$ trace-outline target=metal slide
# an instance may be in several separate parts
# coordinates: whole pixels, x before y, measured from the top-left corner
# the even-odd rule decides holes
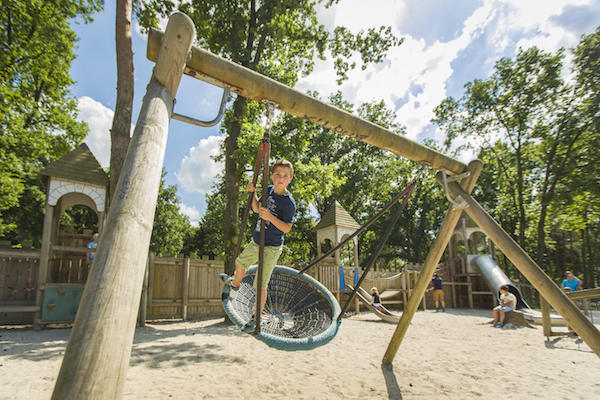
[[[499,288],[504,285],[508,286],[510,292],[516,296],[517,300],[517,310],[526,309],[531,309],[524,300],[520,291],[504,273],[491,256],[487,255],[480,255],[473,258],[470,262],[479,269],[484,280],[487,284],[491,291],[495,293],[498,300],[499,300],[500,296]]]
[[[515,295],[517,299],[517,310],[522,311],[526,319],[537,324],[541,324],[541,313],[530,308],[523,298],[521,292],[504,273],[490,255],[480,255],[473,258],[471,261],[480,271],[485,281],[491,290],[496,293],[497,299],[500,296],[499,289],[503,284],[509,286],[509,291]],[[560,315],[553,313],[551,315],[551,324],[559,326],[566,324]]]
[[[397,324],[400,320],[400,316],[395,315],[390,312],[382,305],[383,313],[372,306],[371,305],[370,294],[366,291],[360,287],[359,287],[356,294],[359,299],[366,305],[367,305],[368,309],[384,321]],[[351,290],[355,290],[350,284],[345,286]]]

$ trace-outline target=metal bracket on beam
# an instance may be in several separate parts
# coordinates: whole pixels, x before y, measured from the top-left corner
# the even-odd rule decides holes
[[[450,195],[448,187],[448,182],[451,182],[468,177],[470,174],[470,170],[457,175],[448,176],[447,171],[442,171],[442,176],[445,193],[447,198],[453,206],[453,210],[462,210],[468,207],[468,205],[464,199],[460,195],[453,199]]]
[[[204,121],[200,120],[184,115],[173,112],[171,117],[174,119],[191,124],[203,127],[210,127],[215,125],[220,122],[223,116],[225,108],[230,92],[229,88],[223,88],[223,94],[217,116],[212,120],[208,121]]]

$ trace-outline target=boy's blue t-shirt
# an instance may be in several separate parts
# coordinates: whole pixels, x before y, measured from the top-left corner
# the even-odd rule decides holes
[[[579,280],[576,278],[575,278],[571,281],[570,281],[567,279],[566,279],[562,281],[562,285],[569,288],[574,292],[577,291],[577,287],[579,284]]]
[[[438,277],[434,277],[433,279],[432,277],[432,283],[435,290],[442,290],[442,279]]]
[[[289,191],[282,195],[279,195],[274,192],[274,188],[271,184],[267,189],[267,197],[266,206],[271,213],[283,222],[292,223],[296,209],[295,202]],[[283,244],[284,233],[268,221],[266,221],[265,230],[265,246],[279,246]],[[259,244],[260,240],[260,227],[261,219],[259,216],[255,230],[253,232],[253,239],[255,243]]]

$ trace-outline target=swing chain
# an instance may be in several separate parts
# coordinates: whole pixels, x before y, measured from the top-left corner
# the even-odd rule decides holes
[[[421,163],[420,161],[421,168],[417,174],[416,174],[414,179],[413,179],[412,183],[415,184],[420,181],[425,173],[431,166],[431,165],[429,162],[423,161]]]
[[[274,116],[274,111],[277,106],[277,104],[273,102],[269,101],[264,101],[263,103],[265,104],[266,108],[266,118],[264,136],[262,140],[265,141],[269,141],[269,137],[272,132],[272,128]]]

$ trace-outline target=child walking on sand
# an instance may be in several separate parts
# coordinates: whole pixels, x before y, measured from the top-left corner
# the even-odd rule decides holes
[[[293,165],[285,159],[280,159],[274,163],[270,177],[273,184],[267,188],[267,196],[266,207],[262,207],[256,193],[256,189],[251,181],[247,186],[247,190],[254,193],[252,200],[252,210],[260,215],[251,240],[235,261],[235,273],[233,277],[226,274],[221,274],[220,279],[234,290],[238,289],[248,267],[258,261],[261,219],[265,221],[265,239],[263,272],[261,286],[261,298],[260,313],[264,308],[267,296],[267,287],[272,273],[283,248],[284,234],[290,231],[296,209],[296,205],[292,196],[287,190],[287,186],[291,183],[293,176]],[[242,330],[246,332],[252,332],[255,328],[255,315],[246,323]],[[256,278],[253,285],[258,290]]]

